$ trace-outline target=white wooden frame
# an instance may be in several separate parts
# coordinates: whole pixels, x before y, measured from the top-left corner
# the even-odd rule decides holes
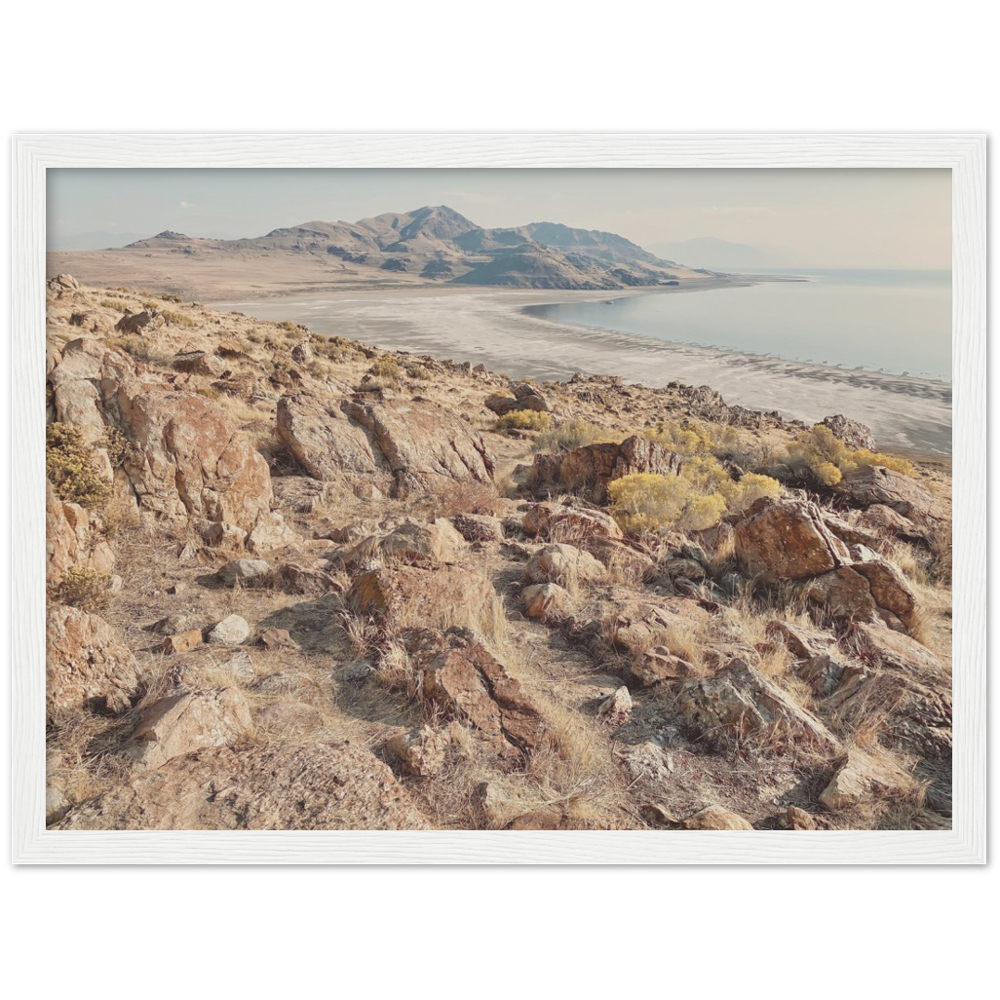
[[[130,134],[26,134],[13,137],[12,425],[17,487],[13,494],[13,655],[11,661],[13,721],[13,859],[15,863],[240,864],[250,863],[617,864],[686,863],[846,864],[984,863],[986,859],[987,647],[987,465],[986,136],[978,134],[871,134],[679,135],[645,134]],[[89,168],[195,167],[582,168],[951,168],[953,181],[954,515],[954,814],[952,831],[816,832],[323,832],[46,832],[44,820],[44,534],[44,473],[45,177],[47,168]]]

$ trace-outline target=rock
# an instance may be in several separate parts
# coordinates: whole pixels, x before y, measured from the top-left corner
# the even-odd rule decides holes
[[[554,543],[545,546],[533,554],[526,567],[524,575],[526,580],[532,583],[553,583],[571,590],[578,585],[601,580],[606,576],[606,568],[601,562],[585,552],[572,546],[559,543]]]
[[[370,564],[381,559],[391,562],[430,566],[457,561],[465,548],[464,539],[448,520],[440,519],[430,523],[406,522],[385,535],[367,537],[348,552],[341,555],[342,562],[347,566]]]
[[[455,528],[466,542],[503,542],[505,535],[501,519],[492,516],[471,514],[458,514],[451,519]]]
[[[241,549],[244,545],[248,534],[242,528],[223,522],[201,520],[200,524],[192,518],[192,523],[201,530],[202,537],[206,544],[215,548],[234,550]]]
[[[754,830],[753,826],[742,816],[718,806],[713,805],[703,809],[684,820],[682,826],[688,830]]]
[[[608,576],[612,579],[626,581],[637,585],[655,576],[657,566],[650,557],[621,542],[606,538],[593,537],[579,543],[582,549],[600,561],[608,571]]]
[[[271,627],[261,632],[259,636],[259,642],[266,650],[271,651],[282,648],[297,648],[297,645],[287,630],[279,628]]]
[[[226,371],[226,365],[224,361],[215,355],[202,351],[188,351],[174,355],[173,366],[177,371],[216,378],[221,378]]]
[[[833,570],[850,561],[848,549],[825,525],[819,510],[814,504],[801,501],[771,501],[768,497],[754,502],[735,527],[734,539],[736,555],[744,572],[765,582],[772,582],[805,579]]]
[[[523,528],[526,534],[555,542],[565,542],[578,545],[585,540],[597,537],[620,541],[624,538],[621,529],[613,517],[598,508],[569,503],[546,502],[531,504],[523,516]]]
[[[197,628],[187,631],[168,636],[163,643],[163,653],[168,654],[177,654],[186,652],[201,645],[203,641],[202,630]]]
[[[529,488],[537,492],[547,489],[554,491],[575,493],[596,504],[607,503],[609,496],[607,487],[610,482],[628,474],[645,473],[672,475],[679,473],[682,461],[676,454],[642,437],[632,436],[620,444],[606,443],[583,446],[564,454],[550,454],[536,455],[528,479]]]
[[[76,608],[51,603],[47,610],[46,637],[46,710],[49,717],[87,707],[95,707],[117,714],[127,710],[141,688],[138,668],[133,655],[110,625],[101,618]]]
[[[251,585],[267,578],[272,571],[272,565],[264,560],[254,559],[237,559],[224,564],[217,574],[221,581],[228,586],[233,586],[238,582],[244,585]]]
[[[239,644],[247,640],[250,634],[250,626],[242,617],[232,614],[218,623],[207,632],[206,641],[212,643]]]
[[[133,380],[118,382],[115,402],[122,428],[132,444],[123,466],[141,507],[171,516],[192,516],[233,526],[245,532],[252,531],[260,519],[270,517],[271,483],[267,463],[242,432],[238,431],[220,406],[197,394],[173,390],[162,384],[138,384]]]
[[[905,792],[913,789],[915,783],[902,769],[888,760],[876,758],[852,748],[838,767],[834,776],[819,797],[819,802],[832,811],[847,809],[875,796]]]
[[[365,478],[384,493],[401,496],[414,486],[426,487],[443,478],[464,481],[493,482],[494,460],[483,438],[452,412],[429,402],[381,401],[329,398],[301,394],[280,399],[277,411],[277,433],[296,459],[315,479],[334,481],[350,476]]]
[[[564,588],[552,583],[531,585],[522,590],[521,597],[525,606],[525,612],[530,618],[541,619],[559,619],[568,614],[572,606],[572,599],[570,595]]]
[[[217,747],[230,745],[249,730],[251,723],[249,708],[243,695],[234,687],[218,690],[200,690],[175,693],[162,698],[143,708],[139,722],[126,747],[126,751],[132,759],[146,767],[157,768],[172,758],[205,747]]]
[[[638,657],[661,645],[669,653],[670,633],[672,629],[687,630],[703,623],[708,617],[708,613],[694,601],[685,598],[637,599],[631,594],[616,602],[617,607],[608,611],[605,616],[610,623],[608,630],[611,646],[617,651],[624,651]]]
[[[695,583],[704,582],[707,573],[701,563],[692,559],[680,558],[674,558],[666,561],[663,565],[663,569],[666,575],[672,580],[685,579]]]
[[[647,652],[638,654],[629,667],[628,672],[632,679],[643,687],[650,687],[664,682],[687,679],[696,675],[695,667],[686,660],[671,653],[668,647],[659,645]]]
[[[496,394],[491,394],[484,402],[484,406],[498,416],[502,416],[519,408],[517,399],[511,396],[507,397]]]
[[[388,749],[398,757],[405,771],[414,776],[428,778],[438,776],[444,768],[447,752],[451,742],[450,733],[435,730],[428,725],[392,736],[387,745]]]
[[[872,533],[913,543],[926,544],[927,538],[925,531],[920,528],[907,518],[897,512],[892,508],[883,504],[874,504],[857,514],[857,524]]]
[[[836,637],[826,632],[774,619],[766,625],[767,636],[782,640],[795,660],[792,668],[797,675],[808,683],[815,693],[824,697],[832,693],[844,679],[854,676],[862,671],[861,665],[852,662],[838,647]]]
[[[882,505],[911,520],[924,523],[948,519],[948,514],[912,477],[878,466],[860,466],[857,470],[845,476],[834,488],[834,492],[845,499],[854,507],[869,508],[874,505]]]
[[[800,595],[808,602],[821,608],[825,614],[841,622],[860,622],[877,621],[887,613],[907,627],[912,627],[917,619],[917,600],[905,579],[896,567],[876,557],[854,562],[805,582],[799,588]]]
[[[912,627],[916,622],[917,612],[917,599],[902,573],[892,564],[884,560],[876,558],[853,563],[851,567],[854,571],[862,575],[868,582],[872,598],[878,607],[893,614],[908,627]]]
[[[273,512],[267,516],[261,517],[253,529],[247,536],[245,544],[250,551],[256,553],[272,551],[294,545],[300,540],[296,531],[285,523],[281,514]]]
[[[313,733],[322,728],[324,722],[322,712],[315,707],[302,702],[282,700],[267,706],[259,714],[258,723],[275,736],[284,737]]]
[[[628,716],[632,709],[633,703],[627,686],[620,687],[601,703],[597,711],[599,716],[611,716],[617,719],[621,719]]]
[[[532,751],[549,742],[548,730],[541,713],[518,681],[481,643],[455,632],[438,636],[430,635],[425,645],[412,654],[414,668],[419,679],[422,698],[451,718],[469,723],[480,732],[485,741],[502,757],[520,757],[520,752]]]
[[[488,578],[477,569],[442,564],[433,570],[402,566],[371,571],[356,578],[347,594],[346,603],[357,615],[390,624],[445,628],[462,623],[469,618],[469,609],[489,608],[496,600],[496,592]]]
[[[724,734],[740,739],[755,736],[769,740],[787,739],[809,743],[827,750],[839,747],[838,742],[821,721],[802,708],[781,689],[772,684],[757,671],[742,661],[735,660],[722,669],[716,676],[685,682],[678,696],[677,705],[689,724],[709,740]]]
[[[305,699],[314,697],[318,690],[316,682],[307,674],[300,671],[286,671],[271,674],[256,682],[254,689],[255,693],[266,696],[294,696],[300,699]]]
[[[854,631],[854,638],[860,653],[866,660],[874,665],[917,675],[933,674],[944,669],[941,661],[928,649],[913,638],[880,625],[859,624]]]
[[[302,342],[293,347],[291,353],[292,358],[296,363],[304,365],[314,359],[314,350],[308,342]]]
[[[325,571],[294,563],[284,563],[277,568],[275,575],[283,591],[287,593],[307,595],[316,595],[342,592],[343,586],[335,577]]]
[[[56,588],[72,568],[99,574],[109,574],[115,565],[115,555],[107,541],[96,533],[86,510],[77,504],[63,502],[59,500],[51,483],[46,479],[46,584]]]
[[[869,428],[863,424],[839,414],[832,416],[827,416],[819,424],[828,428],[838,438],[851,449],[865,449],[871,451],[875,449],[875,441]]]
[[[146,630],[165,636],[169,636],[194,629],[197,625],[199,620],[194,614],[181,612],[171,614],[146,627]]]
[[[882,539],[877,535],[857,525],[853,524],[827,512],[823,512],[822,516],[825,525],[836,537],[849,546],[864,546],[877,552],[882,545]]]
[[[105,829],[219,830],[426,829],[428,824],[387,767],[361,745],[345,741],[303,745],[281,744],[243,749],[211,748],[176,757],[152,773],[145,773],[72,810],[55,827],[62,830]]]
[[[788,826],[791,830],[800,831],[814,831],[821,828],[815,817],[803,809],[793,806],[789,806],[786,812],[785,819]]]

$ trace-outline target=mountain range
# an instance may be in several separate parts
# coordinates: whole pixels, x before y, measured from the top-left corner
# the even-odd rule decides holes
[[[313,221],[274,230],[258,238],[231,240],[194,238],[170,230],[132,243],[117,253],[172,254],[210,258],[225,255],[317,258],[327,270],[339,271],[338,281],[351,277],[362,283],[392,277],[439,283],[547,289],[613,290],[632,287],[681,285],[713,275],[661,258],[619,235],[543,221],[513,228],[484,228],[444,205],[400,213],[388,213],[352,223]]]

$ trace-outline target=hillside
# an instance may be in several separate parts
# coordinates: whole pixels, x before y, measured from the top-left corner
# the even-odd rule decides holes
[[[948,828],[951,813],[950,480],[941,468],[874,454],[865,428],[839,415],[812,429],[727,403],[708,387],[642,388],[609,376],[527,384],[484,369],[399,353],[131,290],[86,287],[63,275],[49,283],[47,375],[47,644],[48,822],[54,829],[419,829],[600,830]]]
[[[664,261],[621,236],[545,222],[508,229],[484,229],[444,205],[402,213],[389,213],[351,223],[314,221],[272,231],[261,237],[233,240],[202,239],[167,231],[112,251],[51,251],[48,256],[49,277],[69,271],[90,284],[138,283],[162,293],[218,299],[227,293],[282,294],[343,286],[371,287],[450,282],[497,287],[583,289],[703,285],[725,279]]]

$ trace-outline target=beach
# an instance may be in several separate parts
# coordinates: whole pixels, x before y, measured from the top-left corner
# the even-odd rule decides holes
[[[559,303],[607,300],[608,292],[531,291],[507,289],[417,287],[400,289],[363,289],[205,303],[222,310],[234,310],[266,320],[292,320],[325,335],[337,335],[385,348],[482,365],[517,378],[560,381],[576,373],[621,376],[624,380],[656,387],[674,381],[719,390],[729,403],[761,410],[776,410],[787,418],[815,422],[838,412],[871,426],[879,447],[936,456],[951,456],[952,401],[950,383],[903,375],[891,375],[678,343],[555,322],[524,311],[529,307]],[[614,293],[615,298],[651,293],[648,288]]]

